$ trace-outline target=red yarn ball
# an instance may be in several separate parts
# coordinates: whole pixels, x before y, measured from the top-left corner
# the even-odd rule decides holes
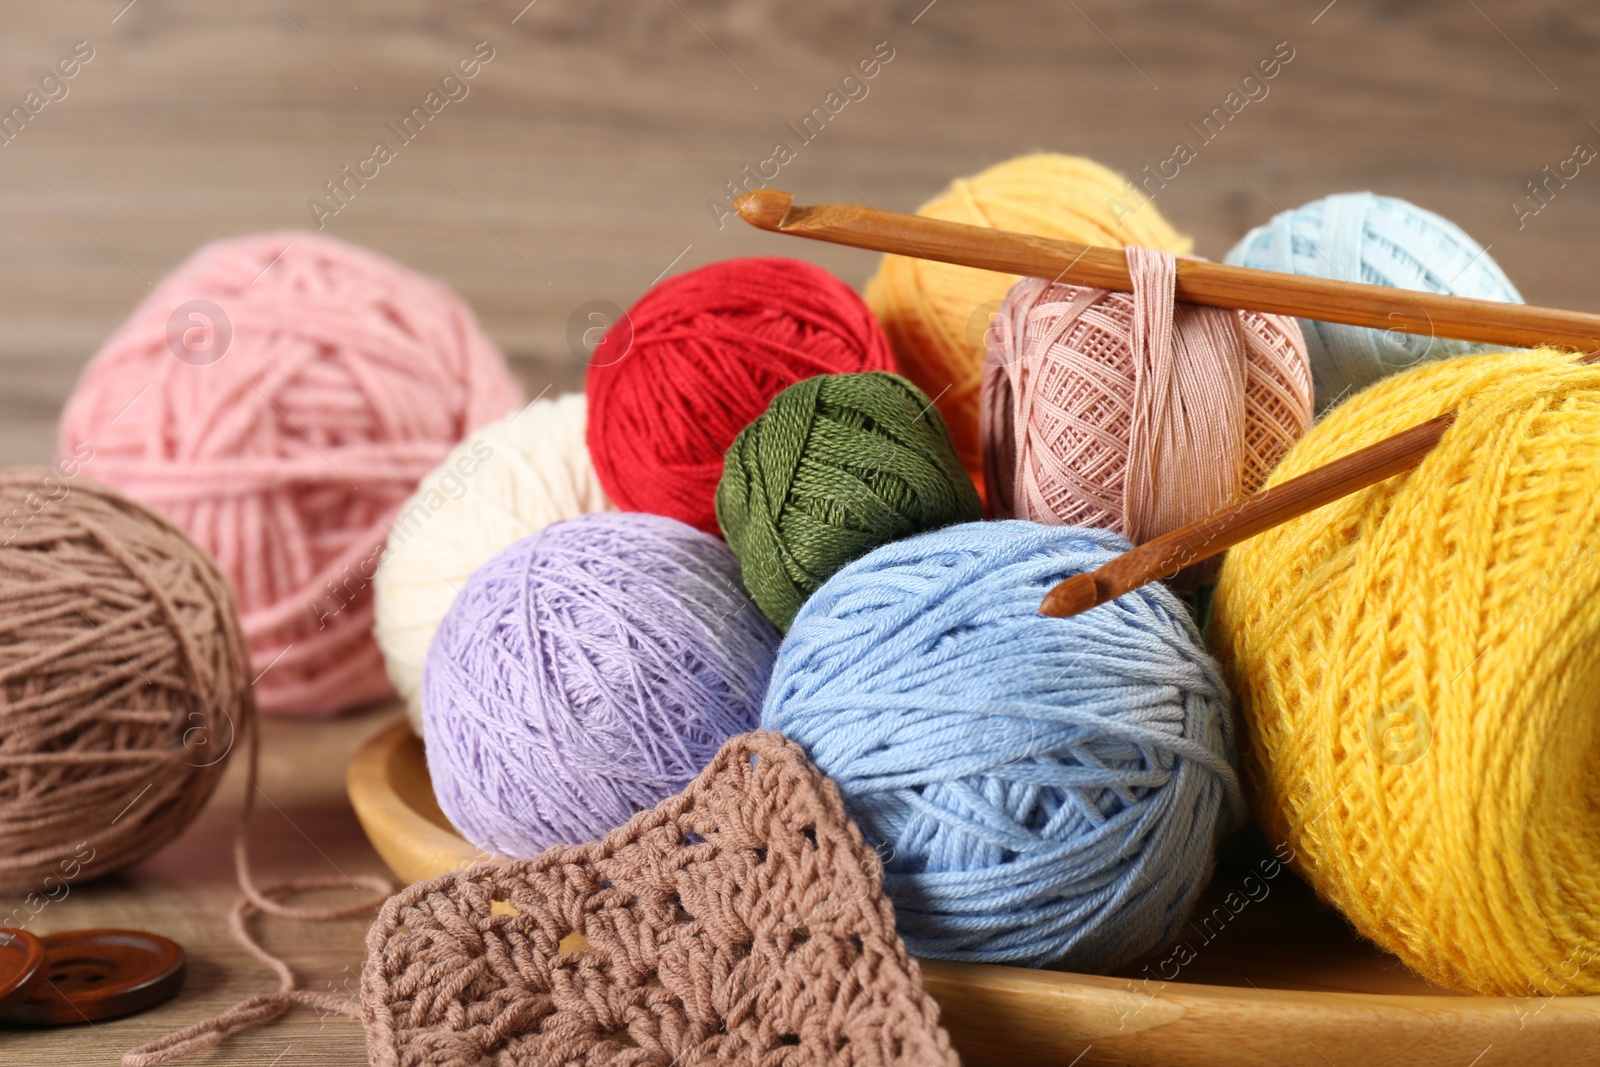
[[[673,278],[649,290],[594,350],[587,378],[589,402],[588,444],[602,487],[621,509],[666,515],[720,537],[713,503],[725,452],[741,429],[763,413],[774,396],[799,380],[822,374],[894,369],[885,333],[857,294],[824,269],[799,261],[776,258],[743,258],[714,263]]]

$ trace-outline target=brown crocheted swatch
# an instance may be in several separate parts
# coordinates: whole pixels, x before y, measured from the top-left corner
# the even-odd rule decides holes
[[[481,866],[409,887],[390,899],[369,932],[361,998],[373,1067],[541,1067],[579,1063],[626,1065],[756,1064],[954,1067],[957,1061],[915,964],[894,931],[892,909],[881,891],[881,863],[846,816],[836,787],[812,766],[798,747],[772,732],[733,737],[692,785],[592,845],[552,848],[535,859]],[[587,937],[587,950],[563,951],[560,943],[574,933]]]

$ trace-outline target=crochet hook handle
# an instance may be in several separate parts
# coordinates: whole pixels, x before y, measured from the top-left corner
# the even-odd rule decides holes
[[[1285,274],[1190,259],[1177,260],[1175,297],[1182,302],[1279,314],[1377,329],[1521,348],[1555,345],[1585,351],[1600,349],[1600,315],[1407,290],[1390,287]],[[872,250],[1112,290],[1132,291],[1123,251],[895,212],[854,204],[794,205],[792,193],[762,188],[740,195],[733,204],[743,219],[758,228]]]
[[[1049,591],[1039,606],[1042,614],[1063,618],[1079,614],[1150,582],[1170,577],[1177,570],[1217,555],[1241,541],[1393,475],[1415,468],[1437,443],[1457,416],[1449,412],[1229,505],[1196,522],[1138,546],[1092,571],[1063,580]],[[1578,364],[1600,363],[1600,351],[1579,357]]]
[[[1153,581],[1172,577],[1181,569],[1214,556],[1241,541],[1355,491],[1416,467],[1435,446],[1456,417],[1452,411],[1229,505],[1200,520],[1139,545],[1092,571],[1072,576],[1053,587],[1040,603],[1040,614],[1061,618],[1075,616]]]
[[[1183,302],[1288,315],[1357,326],[1516,347],[1561,346],[1588,352],[1579,362],[1600,362],[1600,315],[1481,300],[1235,267],[1200,260],[1178,259],[1176,297]],[[1456,415],[1447,413],[1214,512],[1211,516],[1142,544],[1091,572],[1065,579],[1046,595],[1039,610],[1046,615],[1068,618],[1218,554],[1242,540],[1393,475],[1415,468],[1437,443]],[[791,193],[760,188],[739,196],[733,204],[743,219],[758,228],[872,250],[1119,291],[1133,289],[1123,251],[847,204],[796,206]]]

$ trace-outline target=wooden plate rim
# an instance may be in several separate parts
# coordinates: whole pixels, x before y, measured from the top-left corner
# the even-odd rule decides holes
[[[941,1005],[943,1019],[967,1062],[1013,1067],[1047,1063],[1089,1041],[1113,1060],[1090,1056],[1083,1063],[1209,1063],[1205,1057],[1231,1050],[1240,1064],[1270,1063],[1290,1043],[1306,1041],[1306,1028],[1349,1027],[1369,1036],[1390,1029],[1397,1035],[1442,1025],[1464,1028],[1460,1036],[1487,1034],[1484,1040],[1553,1039],[1562,1048],[1583,1046],[1600,1036],[1600,997],[1521,998],[1317,991],[1168,982],[1148,991],[1126,978],[1007,966],[919,960],[926,986]],[[397,750],[413,736],[403,719],[380,731],[359,750],[347,769],[347,789],[359,819],[380,854],[400,874],[422,848],[455,860],[455,871],[486,861],[486,855],[417,812],[392,786],[387,769]],[[1251,1042],[1277,1051],[1258,1061],[1238,1047],[1241,1021],[1270,1032],[1252,1035]],[[1170,1051],[1205,1050],[1197,1060]]]

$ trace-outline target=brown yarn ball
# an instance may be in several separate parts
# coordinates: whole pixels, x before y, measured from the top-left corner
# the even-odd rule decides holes
[[[44,466],[0,470],[0,890],[55,897],[55,886],[110,874],[144,858],[186,828],[213,792],[236,737],[243,736],[254,711],[241,626],[230,588],[216,564],[173,523],[106,487]]]

